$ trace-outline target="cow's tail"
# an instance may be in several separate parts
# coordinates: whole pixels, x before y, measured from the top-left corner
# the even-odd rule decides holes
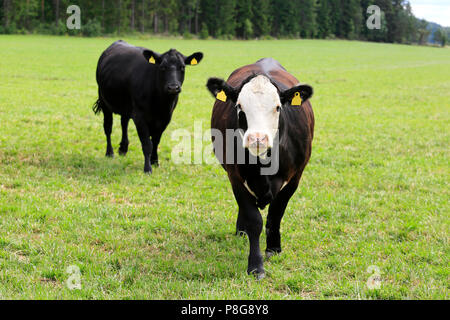
[[[100,98],[95,102],[95,103],[92,108],[95,114],[98,114],[103,111],[102,106],[102,102]]]

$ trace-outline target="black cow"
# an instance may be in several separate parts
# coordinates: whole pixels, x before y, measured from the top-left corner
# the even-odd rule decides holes
[[[186,57],[173,48],[162,55],[145,48],[133,46],[119,39],[104,51],[99,60],[96,74],[99,91],[99,98],[93,108],[95,113],[104,112],[104,130],[107,140],[107,147],[106,156],[113,157],[114,153],[111,143],[111,136],[113,121],[113,113],[121,115],[122,135],[119,151],[120,155],[126,155],[129,143],[127,134],[129,121],[131,117],[136,125],[145,159],[144,172],[151,173],[153,165],[158,165],[158,156],[157,151],[161,136],[168,125],[178,101],[178,97],[185,77],[185,65],[197,65],[203,59],[203,54],[198,52]]]
[[[223,79],[210,78],[206,86],[217,99],[213,110],[211,127],[221,134],[220,144],[217,135],[213,135],[213,142],[215,153],[228,175],[239,210],[236,228],[237,233],[246,233],[249,239],[250,247],[247,272],[260,278],[264,277],[263,259],[260,251],[259,240],[263,225],[263,221],[259,209],[263,209],[270,203],[266,225],[267,241],[266,255],[269,257],[281,251],[280,223],[288,203],[297,188],[304,169],[310,159],[314,128],[314,114],[309,100],[314,90],[308,85],[300,85],[298,80],[290,74],[275,60],[269,58],[260,60],[254,64],[243,67],[233,72],[226,83]],[[230,138],[226,133],[229,129],[242,131]],[[244,152],[243,162],[238,162],[237,155]],[[270,173],[262,171],[271,167],[274,171]],[[229,152],[234,152],[234,156],[229,156]]]

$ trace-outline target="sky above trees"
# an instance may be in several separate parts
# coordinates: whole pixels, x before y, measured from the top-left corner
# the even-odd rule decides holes
[[[450,0],[410,0],[411,5],[413,10],[413,13],[419,18],[425,19],[431,22],[437,23],[443,26],[450,27]]]

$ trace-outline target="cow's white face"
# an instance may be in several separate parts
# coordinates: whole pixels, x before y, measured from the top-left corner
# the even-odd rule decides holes
[[[208,89],[218,101],[217,103],[225,103],[230,107],[236,106],[238,114],[238,126],[246,131],[243,137],[243,147],[248,149],[253,155],[263,158],[268,150],[273,147],[275,138],[278,132],[280,114],[282,106],[287,107],[299,107],[313,95],[313,88],[306,84],[299,84],[286,90],[279,92],[275,86],[267,76],[259,75],[252,79],[241,88],[236,88],[230,85],[222,79],[216,78],[209,78],[207,85]],[[241,116],[245,113],[245,117]]]
[[[238,112],[244,112],[247,120],[247,126],[248,128],[243,137],[243,147],[248,149],[253,156],[260,156],[265,154],[269,148],[273,148],[273,142],[278,130],[280,110],[282,105],[279,94],[276,88],[266,76],[259,75],[243,86],[237,100]]]

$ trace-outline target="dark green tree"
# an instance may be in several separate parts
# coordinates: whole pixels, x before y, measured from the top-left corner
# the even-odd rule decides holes
[[[427,43],[428,36],[429,36],[431,32],[428,28],[428,22],[422,19],[418,23],[417,29],[418,35],[418,42],[423,45]]]
[[[298,27],[295,28],[302,38],[314,38],[318,33],[318,27],[316,21],[317,0],[297,0],[295,9],[297,13],[296,15]]]
[[[442,47],[445,47],[448,39],[447,38],[447,34],[443,28],[439,28],[441,29],[436,30],[433,36],[434,41],[440,44],[441,44]]]
[[[340,36],[349,39],[357,39],[360,33],[361,23],[362,18],[360,12],[360,5],[359,0],[341,0],[341,6],[342,10],[341,12],[342,16],[339,20],[340,32]]]
[[[236,26],[237,28],[236,19],[236,0],[220,0],[219,4],[220,3],[218,11],[219,28],[217,32],[219,36],[223,36],[233,38],[236,34]]]
[[[270,4],[270,0],[253,0],[252,7],[253,5],[253,22],[254,36],[259,37],[269,35],[271,30],[271,23]]]
[[[252,4],[252,0],[239,0],[236,5],[236,33],[239,38],[247,39],[253,35],[248,33],[253,33],[253,27],[252,23],[253,19]]]
[[[203,23],[206,24],[207,30],[209,31],[209,35],[216,36],[217,34],[218,27],[219,23],[217,18],[219,10],[218,3],[217,1],[213,0],[201,0],[200,4],[202,27],[202,33],[204,29],[203,24]]]
[[[0,33],[24,33],[31,32],[75,35],[124,34],[137,31],[170,34],[200,34],[201,28],[203,36],[206,33],[214,37],[229,38],[236,37],[246,39],[268,35],[279,37],[325,38],[334,36],[344,39],[360,39],[372,41],[404,43],[418,43],[425,44],[429,35],[428,22],[419,20],[413,15],[409,1],[402,0],[227,0],[52,0],[1,0],[0,5]],[[67,7],[72,4],[80,6],[82,13],[82,31],[68,31],[65,25]],[[382,10],[381,29],[369,30],[366,25],[368,16],[367,9],[372,4],[378,5]]]
[[[331,17],[331,8],[330,4],[328,0],[318,0],[316,9],[317,11],[316,15],[317,19],[317,36],[320,38],[326,38],[330,36],[333,32]]]

